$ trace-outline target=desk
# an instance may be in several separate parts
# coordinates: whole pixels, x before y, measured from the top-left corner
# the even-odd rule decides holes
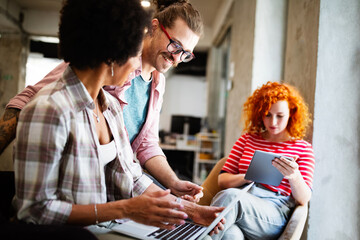
[[[171,144],[159,144],[160,147],[164,150],[171,150],[186,151],[190,151],[194,152],[197,151],[198,147],[194,145],[186,145],[182,146]]]

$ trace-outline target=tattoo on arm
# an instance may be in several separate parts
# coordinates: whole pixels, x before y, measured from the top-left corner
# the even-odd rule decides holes
[[[6,109],[3,116],[2,120],[4,121],[8,121],[13,118],[15,117],[17,123],[20,112],[20,109],[10,108],[8,109]]]
[[[3,115],[0,119],[0,155],[4,150],[11,142],[15,137],[16,133],[16,128],[20,111],[20,109],[11,108],[7,109],[6,109]]]

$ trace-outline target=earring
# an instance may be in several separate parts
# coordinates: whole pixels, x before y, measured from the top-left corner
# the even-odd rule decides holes
[[[111,66],[111,75],[113,78],[114,74],[114,68],[113,70],[114,63],[112,61]]]

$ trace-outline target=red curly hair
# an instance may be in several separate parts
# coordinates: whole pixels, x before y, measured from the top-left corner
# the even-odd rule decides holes
[[[263,117],[267,115],[272,105],[278,101],[287,101],[289,106],[290,114],[288,124],[286,128],[289,134],[292,139],[301,139],[305,136],[307,127],[311,121],[307,105],[298,91],[294,87],[287,84],[283,84],[276,82],[268,82],[255,90],[253,94],[248,98],[244,105],[243,113],[244,125],[244,130],[242,131],[252,134],[258,134],[264,131],[265,127],[263,123]]]

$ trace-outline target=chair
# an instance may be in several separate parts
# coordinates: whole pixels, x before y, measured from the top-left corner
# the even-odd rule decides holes
[[[297,205],[294,210],[283,232],[279,238],[279,240],[296,240],[300,239],[304,228],[307,217],[308,211],[308,204],[304,205]],[[204,195],[201,199],[199,203],[201,205],[210,205],[212,198],[222,189],[218,185],[218,176],[227,158],[223,158],[218,161],[205,180],[202,185]]]

